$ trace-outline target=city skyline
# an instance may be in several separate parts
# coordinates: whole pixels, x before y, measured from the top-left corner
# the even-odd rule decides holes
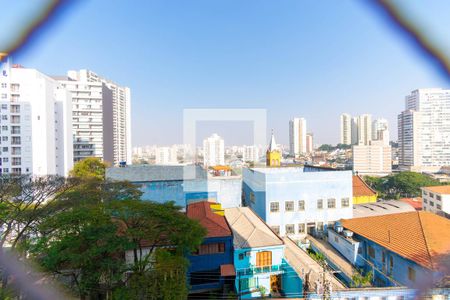
[[[96,14],[106,2],[96,1],[73,6],[71,11],[57,20],[58,25],[46,30],[26,49],[14,57],[14,61],[47,74],[62,74],[69,69],[90,69],[125,86],[129,86],[133,93],[132,121],[133,145],[182,143],[182,116],[184,108],[262,108],[268,111],[268,139],[273,128],[280,143],[288,144],[288,120],[298,115],[305,117],[317,144],[329,143],[336,144],[339,140],[339,115],[345,111],[355,116],[366,113],[385,117],[395,129],[397,114],[402,111],[405,95],[418,88],[447,87],[448,83],[401,34],[392,29],[371,5],[349,2],[334,4],[288,3],[282,4],[249,2],[241,5],[239,11],[234,10],[236,2],[221,2],[211,3],[206,1],[190,4],[157,1],[136,6],[129,6],[124,3],[108,4],[109,12],[107,17]],[[409,5],[408,10],[436,32],[445,37],[448,30],[444,18],[429,18],[443,14],[446,4],[435,4],[424,9],[423,4]],[[115,47],[118,35],[125,47]],[[315,23],[317,19],[328,20],[322,24]],[[91,43],[97,45],[94,53],[90,47]],[[71,47],[75,39],[80,47]],[[120,25],[116,22],[119,17],[122,21]],[[391,138],[396,141],[396,132]],[[245,136],[240,143],[245,144]]]

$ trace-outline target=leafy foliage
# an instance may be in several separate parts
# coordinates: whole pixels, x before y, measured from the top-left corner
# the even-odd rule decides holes
[[[89,157],[75,163],[74,167],[70,172],[70,176],[75,177],[87,179],[88,178],[95,178],[101,180],[105,178],[105,172],[107,165],[106,163],[102,162],[100,158],[94,157]]]
[[[367,272],[367,274],[363,275],[362,276],[363,272],[361,269],[359,272],[354,272],[351,279],[352,281],[351,285],[353,286],[351,287],[364,287],[371,286],[373,279],[373,273],[371,272]]]
[[[426,186],[433,186],[440,185],[440,182],[420,173],[410,172],[402,172],[395,174],[384,177],[375,177],[365,176],[364,179],[372,188],[376,190],[381,198],[386,199],[398,199],[402,197],[417,197],[421,195],[421,191],[420,188]]]

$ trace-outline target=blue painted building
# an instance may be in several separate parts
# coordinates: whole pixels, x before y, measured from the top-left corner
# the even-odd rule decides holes
[[[292,295],[299,295],[302,291],[302,282],[295,272],[284,259],[284,254],[285,246],[283,240],[278,236],[248,207],[242,207],[240,208],[231,208],[225,209],[225,216],[227,221],[233,232],[233,238],[234,252],[233,257],[236,273],[235,288],[238,294],[242,299],[265,296]]]
[[[348,260],[357,267],[373,274],[375,285],[384,287],[397,285],[420,289],[432,288],[445,277],[450,275],[450,220],[444,218],[428,212],[407,212],[402,213],[342,220],[342,230],[328,230],[328,242],[335,248]]]
[[[233,239],[231,231],[224,217],[224,213],[219,204],[203,201],[189,204],[187,208],[187,216],[191,219],[197,220],[207,231],[207,235],[197,251],[193,253],[189,257],[190,265],[188,269],[188,276],[190,288],[190,293],[197,293],[209,291],[216,291],[226,293],[227,291],[234,290],[235,271],[233,263]]]
[[[240,206],[241,202],[242,181],[241,176],[213,176],[207,172],[202,167],[193,165],[184,166],[182,165],[130,165],[132,166],[107,168],[106,173],[106,178],[110,180],[123,181],[128,181],[139,185],[142,192],[143,192],[142,199],[160,202],[174,201],[178,205],[185,208],[188,203],[206,199],[211,199],[221,204],[224,208]]]
[[[307,233],[315,235],[322,235],[327,227],[342,218],[352,218],[352,172],[310,167],[269,167],[265,168],[243,168],[243,196],[245,205],[252,208],[273,230],[283,236],[287,235],[293,239],[302,239]]]

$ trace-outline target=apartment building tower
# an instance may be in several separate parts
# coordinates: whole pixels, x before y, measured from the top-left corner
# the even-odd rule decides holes
[[[306,154],[307,151],[306,146],[307,141],[306,140],[307,131],[306,130],[306,120],[303,118],[293,118],[289,123],[289,131],[290,151],[290,155],[296,157],[302,154]]]
[[[399,161],[399,165],[400,169],[422,172],[424,171],[433,172],[439,171],[441,167],[450,166],[450,90],[438,88],[430,88],[428,89],[418,89],[411,92],[405,99],[405,110],[398,117]]]
[[[49,175],[67,175],[73,164],[72,131],[72,118],[71,95],[55,80],[33,69],[29,69],[18,65],[11,65],[9,61],[1,63],[0,89],[0,174],[6,175],[11,174],[30,174],[38,176]]]
[[[98,157],[115,165],[124,162],[131,164],[132,160],[131,137],[131,106],[131,97],[129,88],[120,86],[109,79],[104,78],[89,70],[82,70],[78,71],[69,71],[67,77],[56,77],[72,94],[73,106],[74,161],[77,161],[87,157]]]
[[[224,141],[218,134],[214,134],[209,137],[203,141],[203,151],[204,161],[203,163],[205,167],[215,166],[220,165],[225,165],[225,158]]]

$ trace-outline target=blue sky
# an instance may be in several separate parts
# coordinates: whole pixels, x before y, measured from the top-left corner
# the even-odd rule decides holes
[[[396,139],[397,124],[396,116],[403,108],[403,97],[414,89],[422,87],[449,87],[449,83],[419,51],[411,46],[407,39],[390,25],[368,1],[256,0],[181,0],[121,1],[94,0],[79,2],[39,34],[26,49],[14,57],[14,62],[39,70],[50,75],[65,74],[68,69],[88,68],[121,84],[129,86],[132,92],[132,124],[134,145],[178,143],[182,141],[182,117],[184,108],[265,108],[268,115],[268,132],[273,128],[279,142],[288,143],[288,120],[293,117],[305,117],[317,143],[337,143],[339,139],[339,115],[343,112],[354,114],[370,113],[376,117],[386,117],[390,122],[392,139]],[[450,2],[443,1],[419,2],[395,1],[399,4],[411,3],[407,8],[411,17],[421,24],[435,42],[448,51],[450,27]],[[214,131],[224,135],[226,144],[249,144],[251,140],[251,127],[247,124],[226,124],[213,122],[200,131],[202,135]],[[15,21],[23,24],[22,10],[32,11],[27,0],[17,0],[11,9],[16,12],[3,21],[12,27]]]

